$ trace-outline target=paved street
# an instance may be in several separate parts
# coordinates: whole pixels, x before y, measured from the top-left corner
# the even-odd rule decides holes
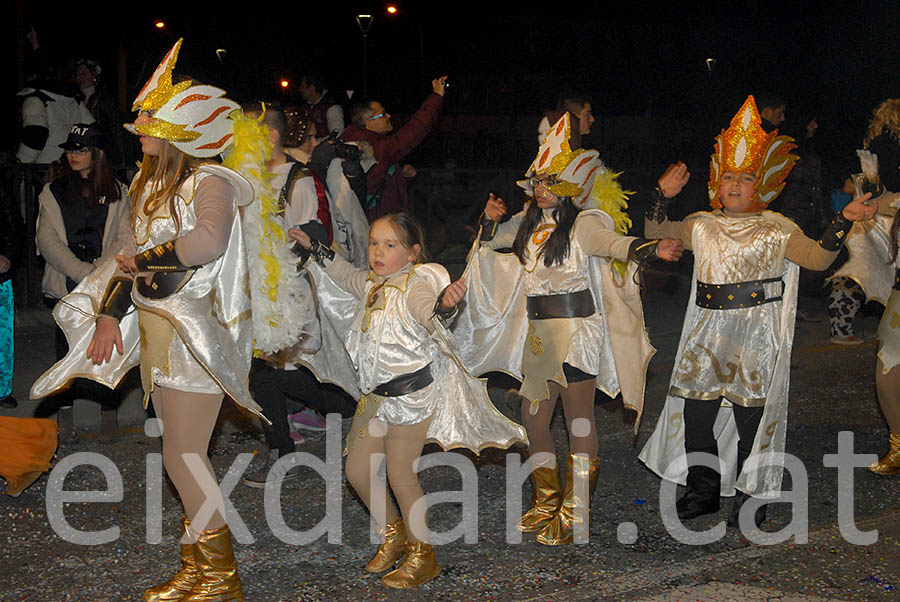
[[[593,519],[589,544],[547,548],[526,536],[521,544],[505,543],[506,451],[486,450],[478,458],[467,452],[452,453],[473,460],[477,470],[477,542],[455,542],[436,548],[443,575],[423,588],[408,592],[388,590],[361,569],[375,548],[368,540],[368,514],[344,483],[341,490],[341,543],[328,543],[324,537],[304,546],[282,542],[267,525],[263,491],[237,484],[229,497],[254,541],[235,545],[247,601],[373,600],[549,600],[706,601],[763,600],[900,600],[900,478],[880,478],[856,468],[853,493],[856,530],[878,532],[877,543],[856,546],[843,539],[838,521],[838,470],[823,466],[823,454],[837,451],[839,431],[852,431],[856,453],[882,453],[888,436],[876,403],[873,379],[875,343],[849,349],[830,344],[823,305],[817,312],[820,322],[798,322],[794,349],[787,451],[804,461],[809,483],[809,520],[808,543],[786,542],[758,546],[731,529],[720,540],[704,545],[681,545],[666,530],[659,515],[659,479],[637,460],[637,452],[649,436],[662,407],[688,292],[688,280],[682,275],[656,280],[645,301],[648,327],[658,352],[650,367],[644,419],[637,439],[620,403],[601,401],[596,407],[600,438],[601,475],[592,507]],[[120,534],[113,542],[90,546],[70,544],[55,533],[48,520],[46,475],[18,498],[0,496],[0,600],[56,601],[69,600],[101,601],[138,600],[143,589],[164,579],[177,567],[176,529],[181,510],[169,484],[163,479],[161,541],[155,542],[156,522],[144,518],[157,499],[152,493],[158,441],[145,435],[140,425],[118,426],[105,413],[102,429],[75,429],[64,415],[57,464],[79,452],[95,452],[112,460],[123,481],[123,499],[93,503],[66,502],[63,515],[72,527],[95,532],[115,526]],[[31,381],[53,362],[52,326],[44,309],[20,311],[16,334],[17,356],[15,395],[25,401]],[[240,453],[266,452],[258,423],[227,402],[211,447],[211,460],[221,478]],[[307,476],[284,485],[281,493],[282,517],[290,529],[308,530],[325,515],[326,483],[309,468]],[[426,493],[458,490],[462,483],[457,470],[444,466],[423,471],[422,484]],[[64,480],[65,490],[106,489],[105,477],[96,467],[75,467]],[[439,503],[429,510],[430,524],[438,532],[454,528],[463,517],[459,503]],[[792,522],[791,504],[772,504],[764,531],[777,532]],[[516,416],[506,402],[512,381],[490,380],[492,397],[503,412]],[[326,434],[309,435],[299,450],[325,459]],[[718,514],[687,523],[694,530],[707,529],[726,518],[730,500]],[[566,449],[564,425],[559,415],[553,425],[560,456]],[[448,263],[457,268],[465,248],[450,246]],[[32,402],[4,414],[29,415],[36,405]],[[874,332],[874,318],[860,326]],[[530,487],[520,494],[526,504]],[[519,446],[508,453],[525,455]],[[429,445],[425,454],[441,450]]]

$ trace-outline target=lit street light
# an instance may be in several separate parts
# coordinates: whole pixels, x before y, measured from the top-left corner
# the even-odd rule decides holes
[[[361,32],[363,40],[363,52],[362,56],[363,68],[363,98],[367,97],[367,35],[372,25],[373,19],[373,14],[356,14],[356,20]]]

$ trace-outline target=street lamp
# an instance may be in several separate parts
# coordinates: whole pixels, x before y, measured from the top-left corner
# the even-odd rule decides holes
[[[154,27],[158,29],[162,29],[165,28],[165,22],[161,20],[159,20],[154,23]]]
[[[367,34],[371,27],[373,20],[373,14],[356,14],[356,21],[362,34],[363,44],[362,62],[363,64],[363,98],[368,97],[367,88]]]

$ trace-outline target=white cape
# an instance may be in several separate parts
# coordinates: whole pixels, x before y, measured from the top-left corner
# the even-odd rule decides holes
[[[446,331],[438,320],[434,318],[435,330],[434,337],[440,345],[441,352],[433,365],[434,381],[439,388],[439,400],[425,441],[436,443],[446,450],[462,447],[477,453],[488,447],[507,448],[516,443],[527,444],[527,436],[524,428],[506,417],[493,406],[488,395],[485,379],[474,378],[463,369],[445,337]],[[313,276],[325,334],[327,322],[335,333],[347,334],[360,305],[359,299],[340,288],[319,265],[312,264],[309,271]],[[361,396],[356,373],[339,374],[340,366],[323,357],[326,346],[323,340],[323,350],[305,362],[320,380],[335,382],[351,395]],[[346,352],[342,345],[339,350],[346,356]],[[329,350],[336,353],[337,349]]]
[[[462,363],[471,374],[481,375],[494,371],[504,372],[522,381],[522,356],[528,329],[524,283],[524,269],[515,254],[499,253],[481,244],[476,236],[463,277],[467,285],[465,301],[452,327],[451,341]],[[646,333],[639,288],[633,278],[636,267],[631,261],[623,279],[606,258],[590,257],[590,289],[595,301],[597,312],[604,316],[603,321],[605,348],[588,351],[600,355],[601,367],[597,379],[597,388],[613,398],[621,392],[625,407],[636,411],[635,433],[639,426],[643,407],[647,367],[655,351]]]
[[[775,333],[778,351],[760,425],[755,438],[754,446],[741,474],[735,479],[738,434],[730,405],[721,407],[713,429],[717,440],[719,458],[724,466],[721,482],[721,496],[733,496],[736,489],[757,497],[774,497],[780,494],[784,466],[777,454],[784,453],[788,411],[790,362],[796,312],[799,266],[785,259],[786,270],[784,274],[785,288],[781,307],[780,332]],[[640,460],[662,478],[684,485],[688,471],[684,447],[683,398],[668,395],[661,415],[652,434],[639,455]],[[691,292],[685,314],[683,330],[676,357],[681,358],[698,307],[695,303],[697,277],[695,268]],[[760,462],[757,470],[752,466],[754,456]],[[674,384],[674,370],[670,385]]]

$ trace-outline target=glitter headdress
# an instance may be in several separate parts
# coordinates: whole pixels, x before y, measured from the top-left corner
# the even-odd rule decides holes
[[[186,81],[172,85],[172,74],[183,39],[179,39],[163,60],[135,99],[132,110],[150,113],[152,121],[143,125],[125,124],[125,128],[132,133],[164,139],[186,154],[196,157],[212,157],[218,155],[231,144],[233,137],[233,123],[229,116],[240,108],[238,104],[224,97],[225,91],[217,87]]]
[[[525,174],[529,179],[518,181],[519,186],[525,189],[527,194],[533,195],[533,184],[529,178],[546,175],[555,176],[556,182],[545,186],[554,195],[570,197],[575,205],[581,209],[596,208],[596,203],[590,203],[593,184],[598,175],[608,172],[596,150],[577,149],[573,151],[570,146],[571,126],[571,117],[567,111],[548,131],[545,141],[540,145],[537,155]]]
[[[757,212],[763,210],[783,189],[785,180],[798,158],[789,152],[796,147],[793,138],[778,134],[777,130],[770,133],[764,132],[754,97],[750,95],[732,120],[728,129],[723,131],[716,137],[715,152],[711,157],[708,191],[711,206],[717,210],[723,207],[718,195],[721,177],[724,172],[741,173],[751,173],[757,178],[756,191],[747,212]]]

